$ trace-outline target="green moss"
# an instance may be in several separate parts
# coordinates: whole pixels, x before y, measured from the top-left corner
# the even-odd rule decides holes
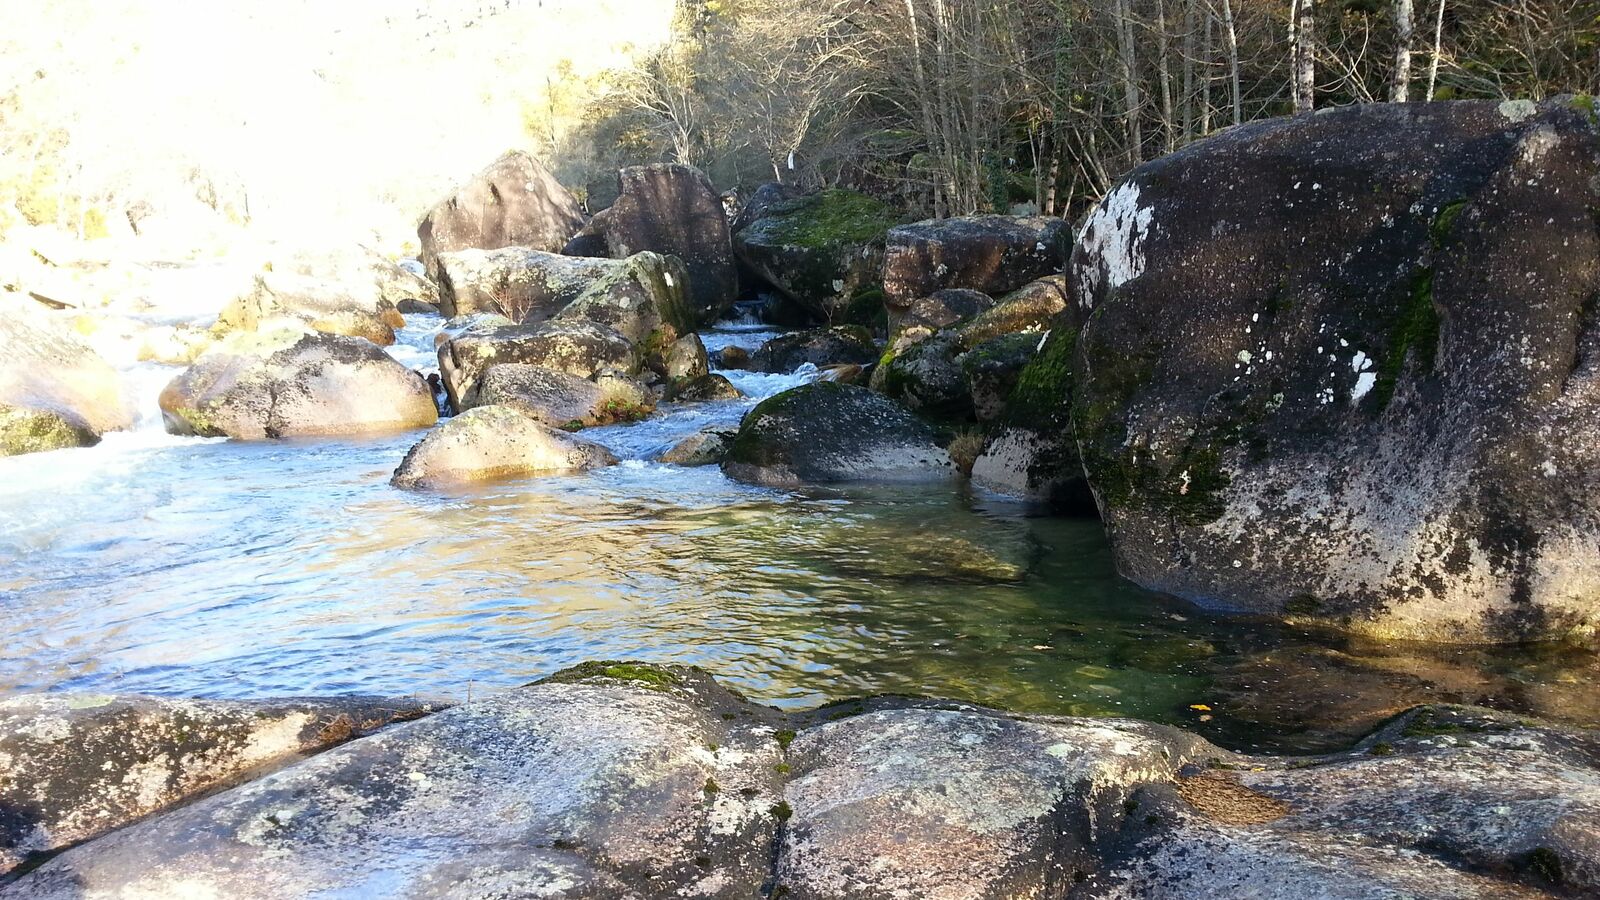
[[[712,778],[708,777],[703,786],[703,791],[708,795],[714,795],[720,792],[720,785]]]
[[[1008,425],[1037,431],[1058,430],[1068,426],[1073,404],[1073,366],[1079,332],[1064,325],[1058,325],[1050,333],[1037,353],[1019,373],[1017,383],[1009,399],[1005,416]],[[1011,340],[1022,339],[1040,340],[1033,335],[1015,335]],[[1004,352],[1007,347],[997,344],[994,352]]]
[[[1315,615],[1322,607],[1321,601],[1316,597],[1310,594],[1297,594],[1284,603],[1284,610],[1286,614],[1294,616],[1308,616]]]
[[[1564,882],[1563,869],[1561,859],[1558,853],[1550,848],[1540,846],[1529,852],[1523,864],[1527,870],[1548,883],[1558,885]]]
[[[1467,205],[1467,201],[1463,199],[1458,199],[1441,207],[1430,226],[1430,238],[1435,248],[1440,247],[1450,235],[1455,223]]]
[[[814,195],[780,202],[772,205],[760,222],[764,240],[810,249],[830,249],[844,245],[869,243],[884,239],[888,230],[900,221],[884,203],[865,195],[842,189],[830,189]]]
[[[1433,270],[1426,266],[1414,277],[1408,298],[1391,323],[1386,353],[1378,370],[1377,379],[1372,394],[1375,411],[1383,411],[1391,401],[1409,356],[1414,350],[1416,363],[1420,372],[1431,372],[1434,366],[1441,326],[1440,319],[1433,302]]]
[[[87,428],[76,426],[66,418],[54,412],[16,407],[0,406],[0,457],[91,445],[97,442],[97,437]]]
[[[648,417],[652,410],[649,406],[619,398],[608,398],[598,407],[597,414],[600,420],[610,423],[628,423],[640,421]]]
[[[1376,756],[1388,756],[1393,754],[1394,750],[1392,745],[1386,742],[1377,742],[1369,751],[1370,754]]]
[[[1597,110],[1596,99],[1592,94],[1581,93],[1576,95],[1571,99],[1570,104],[1573,108],[1585,114],[1592,124],[1600,125],[1600,110]]]
[[[653,690],[665,691],[680,685],[682,679],[669,669],[651,664],[616,661],[586,662],[554,674],[545,679],[540,683],[577,683],[597,679],[604,679],[634,683]]]
[[[780,775],[787,775],[793,770],[789,763],[779,763],[774,766],[774,771]]]
[[[793,808],[785,801],[780,801],[772,806],[769,811],[774,818],[780,823],[789,821],[793,814]]]
[[[785,729],[775,732],[774,737],[782,750],[787,751],[790,745],[796,736],[796,732],[788,729]]]
[[[885,296],[881,287],[874,286],[859,291],[852,295],[841,310],[834,315],[835,324],[857,325],[878,333],[887,330],[887,310],[884,302]]]

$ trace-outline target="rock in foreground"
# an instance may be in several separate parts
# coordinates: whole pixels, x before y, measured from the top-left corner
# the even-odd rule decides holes
[[[1139,168],[1093,211],[1073,258],[1072,283],[1080,319],[1073,432],[1125,574],[1142,585],[1204,603],[1314,621],[1382,637],[1455,642],[1593,639],[1600,627],[1600,320],[1592,312],[1600,287],[1600,127],[1584,103],[1557,101],[1371,105],[1246,125]]]
[[[735,479],[771,486],[794,486],[805,483],[860,481],[932,481],[956,477],[957,470],[948,453],[940,447],[931,428],[894,402],[866,388],[837,382],[821,382],[792,389],[763,401],[746,415],[723,463],[723,471]]]
[[[338,744],[396,720],[414,718],[429,710],[418,702],[363,699],[262,702],[173,700],[127,695],[19,695],[0,702],[0,782],[7,800],[0,820],[0,876],[35,855],[60,849],[118,828],[151,813],[273,765],[280,765]]]
[[[251,440],[305,436],[342,436],[381,433],[425,427],[437,421],[437,408],[427,383],[367,340],[312,332],[274,331],[261,334],[241,333],[216,344],[163,390],[159,399],[167,430],[172,433]]]
[[[412,448],[394,473],[391,483],[403,488],[432,488],[532,475],[574,473],[616,464],[618,459],[602,446],[543,424],[508,406],[479,406],[443,422]]]
[[[286,769],[73,848],[0,891],[18,897],[221,895],[246,898],[320,895],[438,897],[781,897],[836,900],[900,897],[1334,898],[1590,896],[1600,889],[1600,736],[1470,709],[1425,707],[1405,715],[1348,753],[1299,758],[1238,756],[1176,729],[1128,720],[1014,715],[960,704],[881,697],[788,715],[741,700],[694,669],[596,662],[346,744]]]

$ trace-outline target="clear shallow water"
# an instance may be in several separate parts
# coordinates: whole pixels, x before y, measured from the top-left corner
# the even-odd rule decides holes
[[[684,469],[646,461],[675,440],[711,423],[735,423],[758,398],[815,377],[810,369],[786,377],[724,372],[753,397],[728,403],[670,406],[645,423],[588,430],[627,461],[587,476],[520,480],[444,494],[395,491],[386,481],[418,433],[368,440],[243,443],[172,438],[152,429],[111,437],[98,448],[0,460],[0,603],[10,631],[0,658],[0,694],[28,690],[107,690],[218,697],[367,693],[454,698],[516,685],[590,658],[632,658],[702,665],[756,699],[793,707],[885,691],[951,697],[1025,711],[1133,715],[1192,727],[1231,746],[1288,749],[1338,745],[1401,707],[1431,700],[1474,702],[1583,722],[1600,721],[1600,666],[1581,651],[1467,650],[1364,646],[1253,621],[1214,619],[1116,578],[1098,522],[1024,518],[1021,510],[958,486],[777,491],[730,482],[715,468]],[[417,322],[392,353],[421,368],[434,323]],[[749,331],[709,336],[707,346],[757,345],[771,334]],[[136,371],[155,390],[172,371]]]

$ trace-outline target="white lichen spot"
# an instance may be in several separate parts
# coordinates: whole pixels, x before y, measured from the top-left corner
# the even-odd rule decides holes
[[[832,283],[832,288],[835,293],[842,293],[845,288],[845,282],[841,279],[835,279]]]
[[[1363,372],[1358,376],[1357,381],[1351,392],[1351,404],[1357,403],[1374,388],[1377,378],[1376,372]]]
[[[1252,360],[1252,353],[1248,350],[1241,350],[1237,355],[1238,362],[1245,364],[1249,364]]]
[[[1144,243],[1153,220],[1154,207],[1140,205],[1140,190],[1136,183],[1129,181],[1119,186],[1103,199],[1088,219],[1079,235],[1079,243],[1093,264],[1087,267],[1079,288],[1079,303],[1086,308],[1092,305],[1094,292],[1102,287],[1116,288],[1141,275],[1145,267]]]
[[[665,271],[662,273],[664,282],[669,287],[673,287],[675,283],[671,273]]]
[[[1525,99],[1503,101],[1498,107],[1498,112],[1504,117],[1514,123],[1519,123],[1537,114],[1537,107],[1531,100]]]

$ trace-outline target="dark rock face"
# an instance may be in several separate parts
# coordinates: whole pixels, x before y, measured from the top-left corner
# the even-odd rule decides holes
[[[1068,514],[1091,514],[1096,510],[1072,430],[1074,359],[1078,332],[1062,317],[1048,333],[1024,332],[1011,336],[1008,340],[1033,342],[1033,355],[1021,368],[971,473],[975,484]],[[996,338],[983,345],[997,351],[1015,353],[1028,347],[1006,346],[1007,338]],[[975,367],[968,376],[982,379],[981,367]],[[975,322],[974,326],[988,331],[989,323]],[[996,377],[1010,377],[1004,367]]]
[[[416,702],[365,699],[258,702],[173,700],[127,695],[15,695],[0,702],[0,784],[7,785],[5,806],[0,812],[0,875],[29,860],[30,856],[59,849],[119,828],[151,813],[269,766],[288,763],[400,719],[417,718],[429,708]]]
[[[522,152],[511,152],[501,157],[432,209],[418,227],[421,251],[419,257],[431,277],[438,279],[438,253],[474,248],[488,250],[509,246],[520,246],[555,253],[585,224],[578,202],[539,161]]]
[[[876,298],[880,291],[886,234],[895,221],[888,208],[874,199],[846,190],[831,190],[807,197],[774,197],[776,184],[760,188],[735,225],[734,248],[740,259],[798,309],[801,318],[840,323],[857,300]]]
[[[666,399],[675,402],[701,402],[736,399],[744,396],[726,377],[715,373],[709,373],[698,376],[676,379],[668,383]]]
[[[610,328],[582,318],[551,320],[535,326],[522,325],[468,330],[442,344],[439,350],[441,376],[453,408],[459,411],[476,405],[475,391],[485,370],[497,363],[520,363],[588,379],[605,372],[634,375],[640,368],[639,353],[627,337]]]
[[[1344,752],[1311,758],[1234,755],[1180,730],[1125,719],[1024,716],[949,702],[877,697],[788,715],[741,700],[695,669],[602,661],[364,737],[257,780],[142,821],[68,850],[0,890],[1,895],[34,898],[126,896],[689,897],[863,900],[888,897],[1345,898],[1593,896],[1600,885],[1600,735],[1462,707],[1421,706]]]
[[[790,201],[798,200],[807,196],[804,190],[792,185],[776,183],[766,183],[757,187],[740,208],[730,225],[730,230],[736,235],[768,214],[774,206]]]
[[[687,467],[714,465],[721,462],[737,430],[718,426],[703,430],[687,437],[677,443],[658,458],[659,462]]]
[[[1600,289],[1600,236],[1592,214],[1600,200],[1600,131],[1586,106],[1559,101],[1374,105],[1240,127],[1138,169],[1093,212],[1073,257],[1072,280],[1081,332],[1075,385],[1074,430],[1124,573],[1144,585],[1203,603],[1321,621],[1384,637],[1470,642],[1594,636],[1600,616],[1600,330],[1592,308]]]
[[[367,340],[314,332],[280,331],[241,333],[217,343],[163,389],[159,400],[168,432],[249,440],[318,435],[360,435],[431,426],[438,418],[431,389],[419,374],[412,372]]]
[[[619,173],[620,195],[614,204],[592,226],[583,245],[567,249],[593,256],[602,237],[607,255],[618,260],[646,250],[677,257],[686,265],[689,277],[688,293],[692,312],[698,324],[710,324],[731,308],[739,289],[728,224],[720,197],[704,174],[693,167],[671,164],[655,164],[624,169]]]
[[[751,357],[750,368],[755,371],[771,373],[790,373],[807,363],[820,367],[835,364],[869,364],[877,359],[878,351],[867,330],[859,326],[835,326],[835,327],[796,332],[767,341]]]
[[[957,476],[956,467],[930,427],[892,401],[864,387],[833,382],[820,382],[787,391],[760,403],[746,415],[723,463],[723,471],[734,479],[775,486],[852,481],[937,481]]]
[[[1070,249],[1070,230],[1064,221],[1051,218],[1019,218],[1003,216],[977,216],[928,221],[896,227],[888,232],[884,271],[885,302],[893,326],[914,301],[946,288],[969,288],[997,298],[1034,280],[1061,271]]]

